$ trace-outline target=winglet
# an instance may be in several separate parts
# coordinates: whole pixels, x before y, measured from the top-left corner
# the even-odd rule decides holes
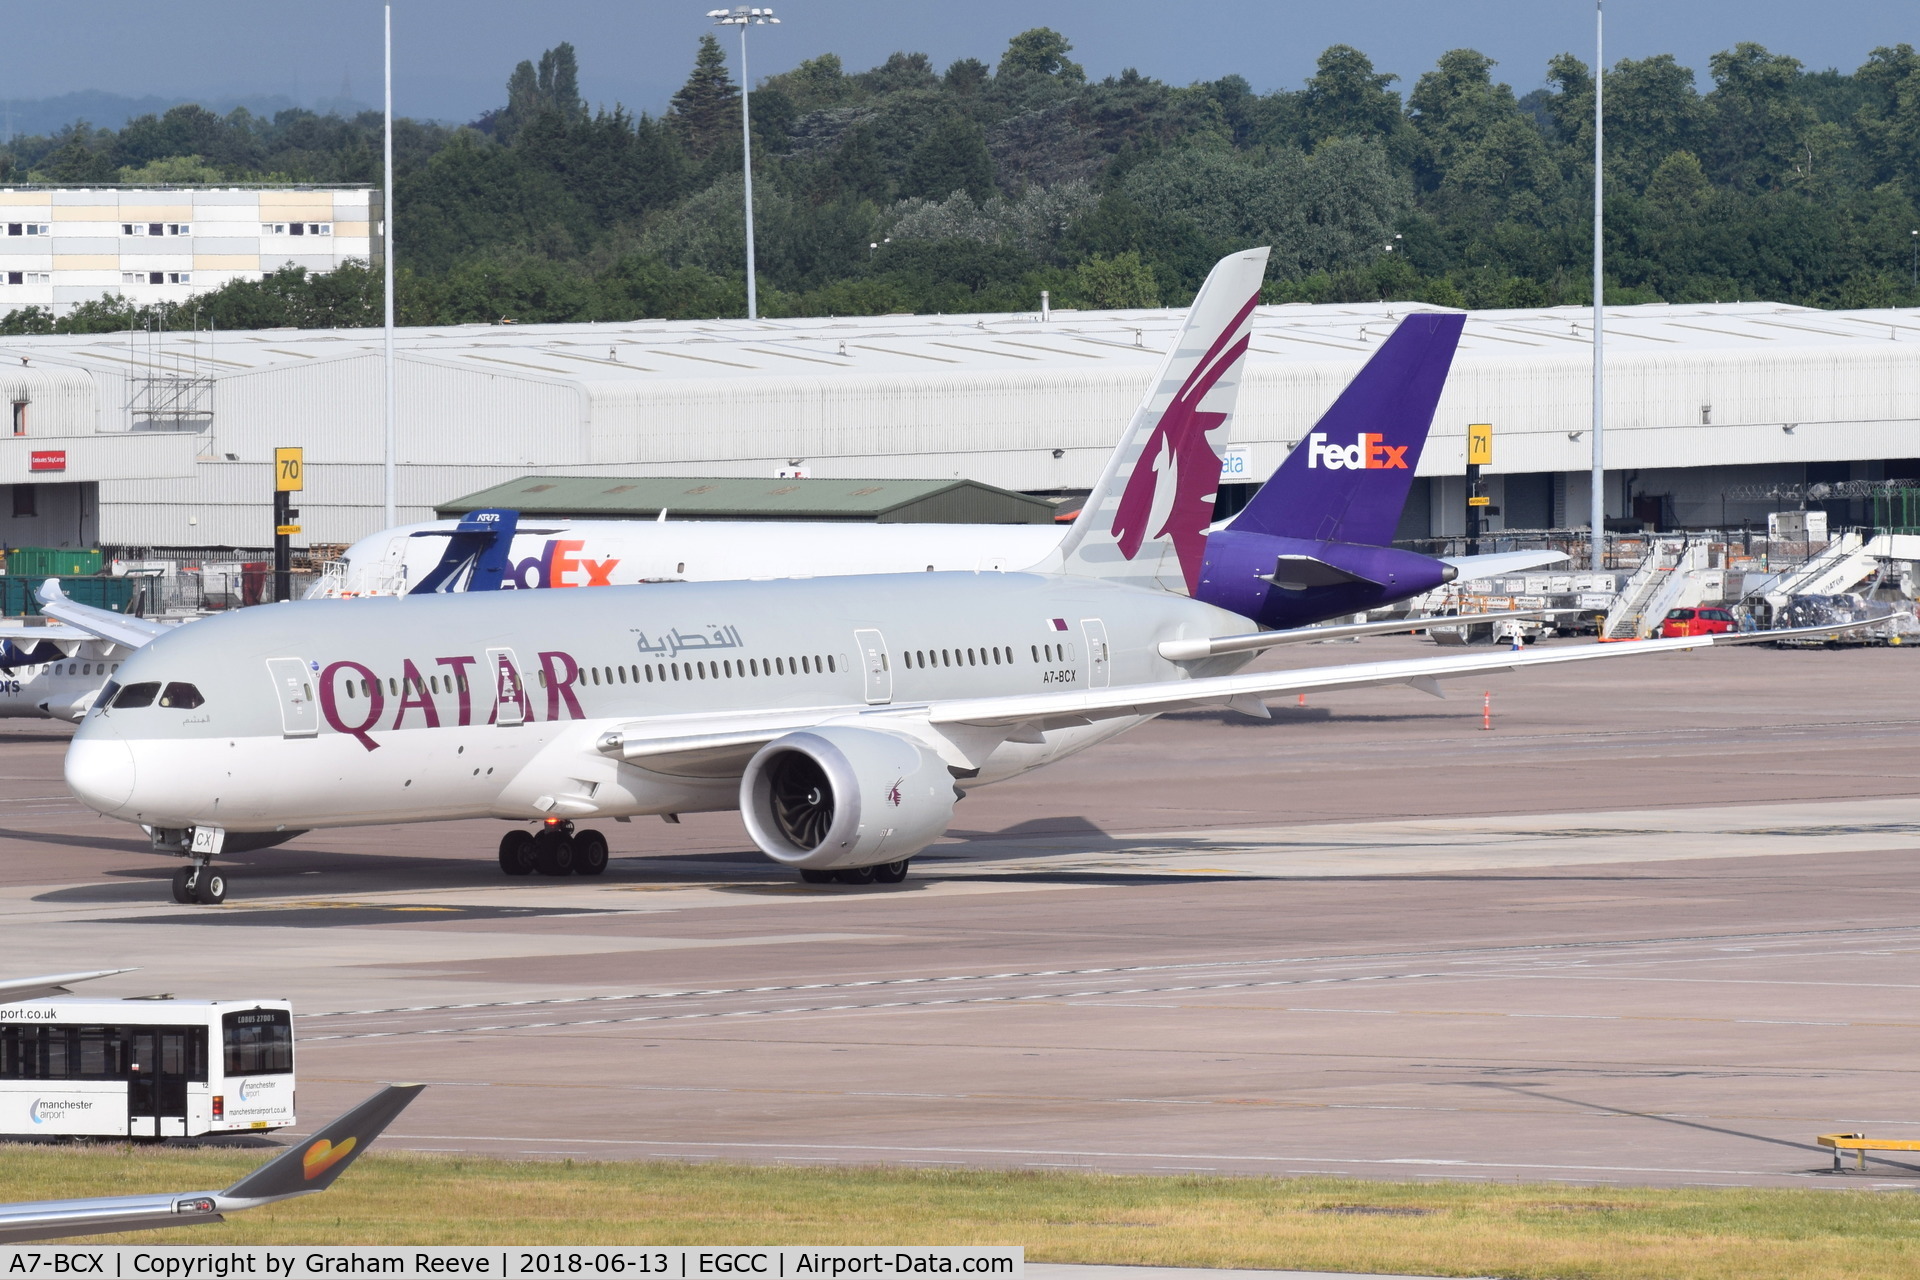
[[[218,1194],[219,1207],[224,1210],[243,1207],[230,1201],[257,1203],[326,1190],[426,1086],[419,1084],[387,1085],[365,1101]]]

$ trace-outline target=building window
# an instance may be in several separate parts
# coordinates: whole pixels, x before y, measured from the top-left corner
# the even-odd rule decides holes
[[[159,236],[165,234],[165,224],[156,222],[147,224],[147,234],[151,236]]]
[[[15,518],[37,518],[36,493],[36,486],[28,484],[11,485],[12,499],[12,513]]]
[[[28,401],[13,401],[12,406],[12,435],[17,436],[27,435]]]
[[[331,236],[333,232],[332,223],[310,223],[308,227],[308,234],[318,236]]]
[[[126,236],[143,236],[147,234],[147,223],[122,223],[122,234]]]
[[[6,233],[10,236],[46,236],[50,234],[50,225],[42,223],[8,223]]]
[[[149,284],[161,284],[165,282],[165,277],[166,273],[158,271],[145,273]]]
[[[296,222],[290,224],[288,229],[290,234],[296,236],[305,235],[307,224]]]
[[[289,233],[288,224],[284,222],[267,222],[261,224],[261,235],[284,235]]]
[[[191,224],[166,224],[166,234],[172,236],[190,236],[192,232]]]
[[[6,272],[6,283],[11,284],[20,284],[24,283],[24,273],[19,271]]]
[[[51,283],[51,273],[44,271],[28,271],[24,273],[24,283],[30,285],[38,284],[43,285]]]
[[[192,281],[190,272],[166,272],[167,282],[171,284],[190,285]]]

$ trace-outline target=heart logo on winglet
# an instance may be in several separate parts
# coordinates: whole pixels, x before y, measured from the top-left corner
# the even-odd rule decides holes
[[[304,1179],[311,1180],[323,1174],[344,1159],[355,1149],[357,1139],[349,1136],[336,1146],[326,1139],[322,1139],[312,1144],[302,1156]]]

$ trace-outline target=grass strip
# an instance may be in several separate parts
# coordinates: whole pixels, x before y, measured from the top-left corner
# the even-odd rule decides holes
[[[229,1244],[1023,1244],[1031,1261],[1607,1280],[1909,1279],[1920,1274],[1920,1204],[1911,1195],[1855,1190],[1585,1188],[1542,1184],[1392,1183],[1330,1178],[1277,1179],[639,1162],[518,1161],[389,1151],[373,1153],[328,1193],[244,1213],[224,1224],[99,1240]],[[262,1161],[256,1152],[134,1147],[55,1148],[0,1145],[0,1201],[217,1189]]]

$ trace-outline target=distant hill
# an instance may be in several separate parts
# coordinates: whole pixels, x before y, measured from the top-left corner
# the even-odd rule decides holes
[[[222,116],[239,107],[269,118],[277,112],[305,105],[320,114],[335,113],[346,116],[373,108],[354,100],[334,97],[303,105],[283,95],[202,98],[186,95],[133,97],[97,90],[84,90],[41,99],[0,99],[0,141],[9,141],[15,137],[52,134],[81,119],[96,128],[119,130],[130,120],[148,114],[160,115],[171,107],[192,101]]]

